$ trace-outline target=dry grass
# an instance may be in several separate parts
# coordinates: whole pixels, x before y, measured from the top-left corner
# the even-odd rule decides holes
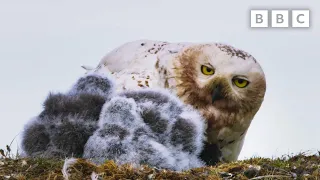
[[[303,153],[296,155],[273,159],[256,157],[251,159],[225,164],[221,163],[213,167],[202,167],[179,173],[166,170],[162,170],[146,166],[135,168],[130,165],[117,166],[113,161],[106,161],[103,165],[97,166],[83,159],[79,159],[75,160],[71,159],[67,160],[35,158],[16,158],[8,157],[8,147],[6,152],[2,151],[2,158],[0,158],[0,179],[16,179],[21,180],[28,179],[37,179],[41,180],[50,179],[65,179],[68,175],[68,179],[112,179],[116,180],[121,179],[179,179],[207,179],[211,180],[220,179],[302,179],[320,179],[320,159],[319,155],[307,155]],[[67,164],[69,166],[63,166]]]

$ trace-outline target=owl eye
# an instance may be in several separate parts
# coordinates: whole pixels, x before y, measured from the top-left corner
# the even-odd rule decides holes
[[[244,88],[244,87],[248,86],[249,83],[250,82],[244,79],[239,78],[235,78],[232,80],[235,85],[240,88]]]
[[[201,68],[201,72],[206,75],[213,75],[214,73],[214,69],[210,68],[206,66],[202,65]]]

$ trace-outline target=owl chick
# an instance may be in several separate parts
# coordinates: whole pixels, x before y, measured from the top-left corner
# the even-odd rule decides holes
[[[106,55],[100,62],[96,68],[86,68],[87,72],[92,72],[111,73],[116,79],[116,88],[118,92],[126,89],[163,88],[169,89],[172,93],[176,95],[185,103],[191,105],[200,111],[207,123],[205,147],[201,155],[202,159],[209,165],[214,164],[215,152],[215,145],[221,150],[222,154],[221,160],[228,162],[237,160],[242,148],[247,131],[254,117],[258,111],[263,101],[266,89],[266,81],[264,73],[261,67],[254,57],[246,52],[229,45],[218,43],[172,43],[159,41],[145,40],[140,40],[129,42],[117,48]]]
[[[204,166],[203,162],[198,158],[203,146],[204,130],[205,123],[200,113],[189,105],[185,105],[178,99],[166,91],[156,90],[139,90],[137,91],[126,91],[113,98],[103,106],[99,122],[99,129],[89,139],[84,150],[84,158],[90,159],[96,163],[102,163],[109,159],[115,160],[116,164],[122,164],[129,163],[135,165],[146,164],[152,166],[179,171]]]
[[[205,125],[205,121],[198,111],[191,106],[183,103],[176,97],[164,90],[146,89],[147,90],[127,91],[117,94],[114,92],[114,83],[112,79],[98,73],[91,73],[79,79],[67,93],[50,94],[44,103],[44,110],[26,125],[22,140],[22,148],[27,156],[56,157],[67,157],[86,158],[90,159],[96,163],[101,163],[107,160],[113,160],[119,164],[130,163],[136,165],[140,165],[145,164],[162,168],[180,171],[205,165],[199,157],[203,147],[203,142]],[[221,151],[217,151],[216,158]]]
[[[62,93],[50,93],[44,103],[44,110],[36,117],[31,120],[24,128],[22,140],[22,148],[26,156],[60,157],[82,157],[84,146],[88,139],[98,127],[98,122],[102,106],[112,95],[113,91],[113,83],[109,78],[94,74],[88,74],[78,80],[73,86],[70,91],[64,94]]]

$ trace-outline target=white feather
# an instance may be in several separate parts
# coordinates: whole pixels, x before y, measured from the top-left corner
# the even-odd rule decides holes
[[[264,76],[263,70],[253,57],[245,52],[241,51],[244,54],[239,54],[239,49],[226,45],[218,43],[193,43],[189,42],[171,43],[162,41],[146,40],[138,40],[123,44],[107,54],[103,57],[94,71],[99,71],[103,72],[106,68],[116,78],[116,87],[117,91],[128,90],[134,90],[148,88],[168,88],[174,95],[178,81],[170,77],[175,75],[173,67],[175,63],[179,64],[177,57],[183,53],[185,49],[192,48],[197,48],[201,47],[202,52],[199,56],[199,64],[205,59],[209,58],[212,66],[216,67],[215,72],[216,77],[221,76],[231,79],[236,75],[244,76],[249,72],[253,73],[256,72]],[[237,117],[238,125],[243,127],[242,132],[232,131],[229,133],[220,133],[224,140],[231,139],[232,144],[226,146],[222,149],[225,158],[231,161],[236,160],[242,148],[245,134],[240,138],[239,134],[248,129],[253,116],[247,117]],[[200,88],[206,86],[208,81],[208,76],[201,74],[199,65],[199,75],[197,81]],[[230,80],[230,86],[238,96],[242,96],[232,84]],[[214,114],[217,116],[221,113],[219,109],[213,109]],[[160,72],[162,68],[166,69],[167,73]],[[232,55],[227,51],[231,49],[232,53],[236,53]],[[247,78],[250,82],[253,76]],[[241,55],[246,56],[242,59]],[[180,99],[184,100],[185,96]]]
[[[64,164],[62,169],[62,173],[65,180],[68,180],[70,175],[69,170],[69,168],[77,162],[77,159],[75,158],[70,158],[68,159],[69,158],[65,159]]]

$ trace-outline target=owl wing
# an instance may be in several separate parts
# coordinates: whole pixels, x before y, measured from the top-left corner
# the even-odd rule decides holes
[[[162,82],[158,70],[156,67],[157,62],[165,66],[173,59],[176,54],[182,50],[180,49],[192,43],[170,43],[162,41],[144,40],[138,40],[136,41],[128,42],[116,48],[104,56],[96,68],[91,68],[88,66],[82,66],[87,72],[94,71],[104,73],[108,72],[115,78],[116,82],[116,87],[117,91],[129,89],[152,88],[159,87],[163,87],[160,82]]]

